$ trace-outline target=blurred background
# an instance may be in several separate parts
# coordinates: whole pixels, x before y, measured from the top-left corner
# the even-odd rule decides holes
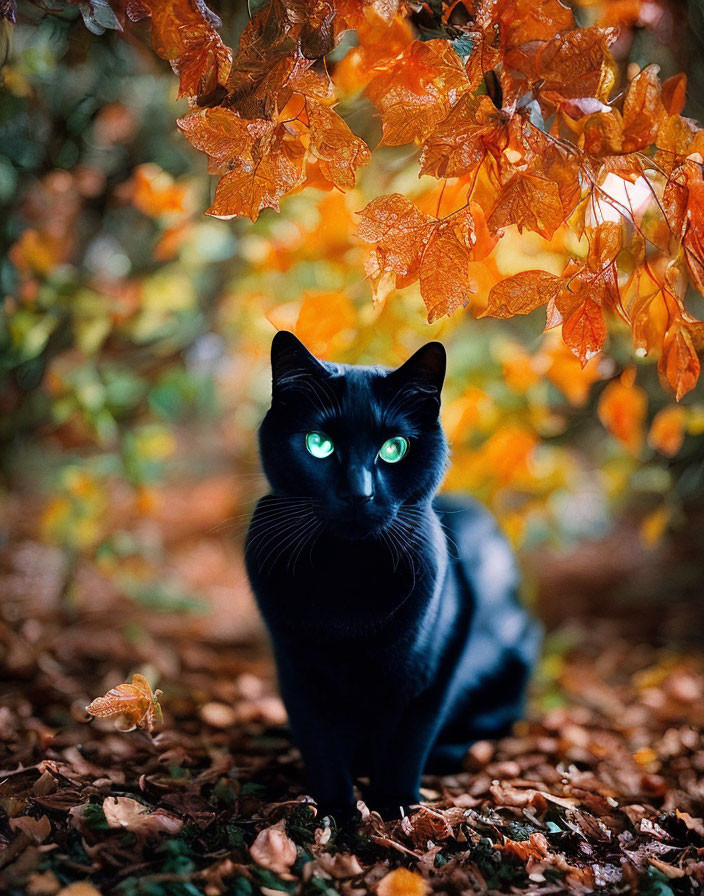
[[[470,307],[429,326],[416,284],[375,304],[363,267],[370,248],[355,237],[356,211],[381,194],[399,191],[433,212],[439,202],[437,181],[418,179],[417,151],[410,146],[380,148],[348,194],[307,189],[251,221],[205,218],[215,180],[174,124],[188,109],[171,68],[152,51],[145,21],[120,34],[99,24],[108,4],[95,1],[19,5],[16,26],[0,21],[0,629],[0,890],[18,896],[67,896],[70,881],[92,896],[179,896],[289,892],[302,895],[375,892],[381,874],[424,853],[434,828],[388,828],[384,836],[337,846],[362,858],[366,891],[319,870],[303,874],[304,849],[325,849],[311,811],[299,804],[306,787],[299,757],[289,742],[264,633],[247,586],[241,551],[251,509],[266,489],[257,460],[256,431],[270,398],[269,347],[276,328],[291,328],[321,358],[396,366],[430,338],[446,343],[450,365],[441,414],[453,453],[444,488],[474,494],[491,508],[519,554],[525,600],[546,624],[545,650],[526,720],[499,744],[475,744],[462,775],[424,781],[423,799],[453,815],[456,831],[414,865],[452,893],[525,887],[527,892],[612,892],[634,885],[643,896],[694,896],[704,880],[701,845],[704,834],[704,388],[701,384],[678,404],[658,379],[656,359],[634,354],[631,331],[612,321],[606,350],[582,368],[555,330],[543,334],[543,311],[506,321],[480,318],[491,283],[529,267],[559,273],[580,247],[558,233],[551,242],[509,226],[490,259],[476,269],[476,291]],[[704,121],[704,8],[701,3],[648,0],[590,3],[575,8],[580,22],[617,21],[623,30],[614,51],[622,79],[655,61],[664,79],[684,69],[689,77],[687,115]],[[158,734],[116,732],[113,719],[88,720],[85,705],[137,671],[162,690],[165,726]],[[337,108],[355,132],[375,148],[382,129],[360,87],[354,46],[345,40],[330,62],[343,101]],[[249,852],[259,829],[284,816],[305,885],[255,864]],[[235,47],[249,10],[245,2],[216,4],[225,42]],[[691,312],[704,319],[701,296],[692,295]],[[550,846],[530,852],[528,837]]]
[[[188,109],[168,64],[153,54],[144,22],[123,34],[89,32],[76,5],[51,13],[20,2],[17,25],[3,30],[3,89],[0,101],[0,287],[4,304],[0,326],[0,612],[3,659],[8,676],[35,683],[48,673],[39,659],[77,631],[71,650],[87,652],[96,677],[80,686],[96,695],[123,667],[151,670],[152,682],[177,673],[185,656],[177,644],[260,643],[263,633],[244,578],[241,549],[250,511],[267,486],[258,470],[255,433],[270,396],[268,352],[276,328],[293,329],[318,356],[346,362],[398,364],[429,338],[445,342],[450,361],[442,415],[453,453],[444,488],[473,493],[492,509],[517,550],[525,573],[524,594],[548,625],[547,658],[537,690],[542,706],[560,704],[563,662],[587,631],[596,644],[649,645],[633,667],[667,668],[673,652],[697,653],[704,629],[701,595],[704,506],[704,399],[700,386],[678,405],[658,380],[655,359],[634,356],[628,332],[612,329],[606,352],[581,368],[555,332],[543,333],[542,313],[508,321],[477,319],[487,295],[480,282],[474,305],[430,326],[416,285],[375,304],[362,267],[369,248],[355,237],[356,211],[380,193],[397,191],[429,202],[437,183],[417,178],[417,154],[412,147],[382,147],[348,194],[309,189],[284,201],[279,216],[267,209],[256,223],[206,218],[215,182],[173,122]],[[662,79],[684,69],[690,78],[686,114],[702,119],[702,7],[665,1],[640,4],[588,4],[576,10],[582,22],[617,15],[624,30],[613,50],[623,67],[658,62]],[[574,246],[510,227],[487,265],[487,276],[534,267],[559,273]],[[355,81],[354,60],[341,46],[333,70],[345,97],[337,110],[373,148],[380,138],[379,124]],[[225,42],[234,46],[248,14],[245,4],[220,4]]]

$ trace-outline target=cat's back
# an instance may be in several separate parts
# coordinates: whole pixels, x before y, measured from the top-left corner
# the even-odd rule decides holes
[[[475,633],[483,629],[504,642],[520,636],[526,615],[518,599],[520,576],[514,553],[492,514],[478,501],[463,495],[449,494],[436,497],[433,505],[446,536],[450,571],[466,600],[472,604],[472,628]]]
[[[478,501],[465,495],[451,494],[438,495],[432,504],[439,518],[448,542],[448,552],[451,560],[460,565],[471,579],[479,575],[489,578],[496,583],[497,588],[516,587],[520,579],[514,553],[490,511]]]
[[[474,671],[467,673],[470,681],[486,680],[504,670],[531,669],[540,650],[541,627],[522,605],[519,596],[520,575],[514,553],[491,513],[479,502],[465,495],[439,495],[432,504],[445,533],[449,558],[448,575],[453,577],[453,587],[460,595],[468,616],[467,639],[465,643],[465,662],[460,665]]]

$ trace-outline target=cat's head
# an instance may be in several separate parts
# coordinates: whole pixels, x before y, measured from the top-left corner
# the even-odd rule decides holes
[[[275,496],[310,499],[313,513],[329,530],[341,536],[355,539],[375,534],[391,524],[401,508],[414,508],[434,497],[447,463],[447,445],[439,420],[440,396],[446,365],[445,348],[438,342],[427,343],[397,370],[338,364],[317,360],[292,333],[281,331],[275,335],[272,346],[272,404],[259,430],[260,452],[264,469]]]

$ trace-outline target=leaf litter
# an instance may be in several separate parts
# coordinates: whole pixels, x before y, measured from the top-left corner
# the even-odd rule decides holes
[[[357,825],[320,817],[307,791],[300,756],[290,743],[267,649],[262,640],[228,641],[198,631],[188,617],[161,619],[114,594],[102,596],[93,609],[69,616],[59,605],[4,602],[0,627],[0,891],[15,896],[142,896],[325,894],[400,896],[483,893],[547,894],[640,893],[649,896],[687,896],[701,892],[704,879],[704,657],[695,651],[663,651],[641,627],[636,613],[581,622],[572,608],[569,626],[556,632],[567,646],[548,655],[527,720],[501,741],[474,744],[460,773],[423,779],[422,804],[403,818],[385,820],[361,802]],[[113,717],[89,719],[83,708],[101,690],[121,718],[144,726],[118,731]],[[158,698],[157,683],[163,690],[164,722],[148,729],[146,711]],[[131,716],[120,701],[125,695],[140,709]]]

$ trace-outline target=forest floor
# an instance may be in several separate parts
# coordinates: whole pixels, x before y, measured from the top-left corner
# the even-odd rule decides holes
[[[162,581],[178,567],[216,611],[204,616],[173,611],[193,609],[185,597],[171,603],[158,591],[138,602],[100,568],[81,560],[68,573],[62,555],[32,538],[31,509],[23,499],[7,511],[17,524],[0,560],[0,893],[27,896],[156,896],[318,894],[401,896],[490,893],[542,894],[635,893],[651,896],[700,893],[704,888],[704,660],[700,640],[702,606],[693,599],[637,602],[639,588],[654,589],[655,566],[626,538],[613,549],[590,545],[568,557],[539,560],[538,609],[549,627],[546,657],[536,684],[529,716],[508,739],[475,744],[459,775],[424,778],[423,805],[403,819],[386,822],[362,804],[360,824],[339,829],[332,818],[320,818],[307,795],[300,757],[288,738],[283,707],[276,694],[271,659],[242,583],[231,586],[238,545],[209,529],[198,513],[178,513],[180,496],[171,496],[156,527],[168,532]],[[159,733],[117,731],[112,720],[89,720],[84,706],[137,670],[163,690],[164,724]],[[214,520],[227,515],[226,508],[205,501]],[[676,559],[670,555],[652,562],[670,570]]]

